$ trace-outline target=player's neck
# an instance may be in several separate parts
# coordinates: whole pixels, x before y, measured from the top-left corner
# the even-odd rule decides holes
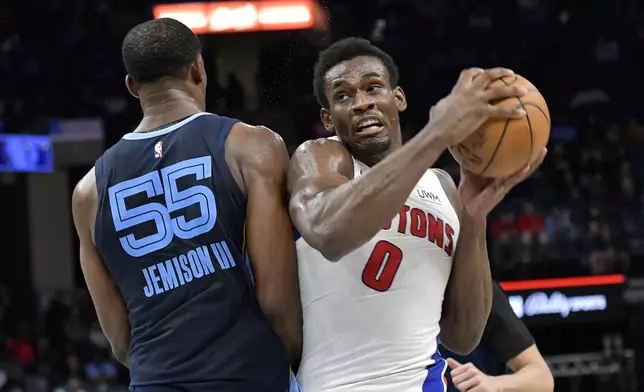
[[[354,155],[357,159],[366,165],[370,167],[375,165],[384,159],[389,155],[398,149],[402,147],[402,143],[401,140],[396,138],[397,139],[390,140],[390,143],[387,149],[364,157],[360,157],[354,153]]]
[[[158,89],[151,89],[147,91],[142,91],[139,97],[144,117],[135,131],[146,131],[157,128],[203,111],[192,97],[183,89],[178,87],[160,90]]]

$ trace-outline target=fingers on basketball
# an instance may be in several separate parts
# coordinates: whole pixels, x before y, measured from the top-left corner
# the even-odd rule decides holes
[[[489,88],[491,83],[502,78],[508,77],[512,77],[515,75],[513,71],[509,69],[501,67],[498,67],[485,70],[477,74],[473,83],[476,86],[482,88]]]
[[[490,83],[488,89],[500,87],[522,87],[528,91],[522,96],[505,98],[493,103],[497,107],[510,111],[519,108],[525,110],[525,115],[518,118],[492,118],[462,142],[450,148],[452,155],[463,168],[473,173],[492,178],[504,178],[516,173],[525,166],[537,162],[541,156],[550,136],[550,114],[545,99],[531,82],[519,75],[515,74],[497,79]]]

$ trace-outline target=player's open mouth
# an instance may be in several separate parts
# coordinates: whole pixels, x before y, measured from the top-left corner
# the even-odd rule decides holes
[[[382,131],[384,127],[383,123],[379,119],[375,118],[368,118],[361,120],[357,123],[356,127],[357,133],[363,136],[367,136],[372,134],[376,134]]]

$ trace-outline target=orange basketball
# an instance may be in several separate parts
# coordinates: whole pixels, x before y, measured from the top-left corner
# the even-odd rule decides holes
[[[516,75],[496,80],[490,84],[490,88],[516,84],[528,89],[528,93],[520,98],[510,98],[494,103],[501,106],[514,107],[521,105],[526,112],[526,117],[519,119],[491,119],[461,143],[451,147],[450,151],[458,163],[464,168],[474,173],[487,177],[495,178],[508,176],[518,171],[526,165],[535,161],[549,140],[550,132],[550,114],[545,100],[534,85],[521,76]]]

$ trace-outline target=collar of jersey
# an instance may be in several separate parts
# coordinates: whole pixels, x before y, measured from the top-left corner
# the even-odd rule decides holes
[[[204,112],[200,112],[192,115],[179,122],[172,125],[155,131],[147,132],[134,132],[123,135],[123,139],[132,140],[139,140],[153,138],[161,136],[171,132],[185,125],[195,119],[204,115],[210,115],[210,113]]]

